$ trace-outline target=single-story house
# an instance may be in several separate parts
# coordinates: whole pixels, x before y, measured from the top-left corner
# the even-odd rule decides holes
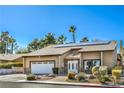
[[[117,42],[115,41],[109,41],[105,42],[87,42],[81,43],[69,44],[55,45],[51,45],[42,49],[38,50],[35,51],[25,55],[23,55],[22,61],[23,59],[24,73],[42,74],[45,74],[52,73],[52,68],[58,67],[59,68],[63,68],[65,73],[72,72],[79,73],[77,72],[84,71],[88,73],[90,72],[92,67],[95,66],[101,66],[101,65],[105,66],[112,67],[113,65],[117,60]]]

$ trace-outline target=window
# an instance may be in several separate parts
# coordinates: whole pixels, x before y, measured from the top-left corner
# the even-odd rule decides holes
[[[78,62],[76,65],[76,69],[78,69]]]
[[[70,62],[69,64],[69,70],[70,68]]]
[[[72,63],[72,71],[74,68],[74,63]]]

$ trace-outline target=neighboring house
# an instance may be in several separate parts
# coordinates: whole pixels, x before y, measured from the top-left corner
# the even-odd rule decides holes
[[[0,54],[0,63],[1,63],[5,62],[3,63],[8,62],[23,62],[22,57],[23,56],[26,54]]]
[[[47,74],[52,73],[52,68],[56,67],[60,68],[64,68],[64,72],[66,73],[71,72],[75,72],[77,73],[81,71],[84,71],[88,73],[90,72],[92,67],[95,66],[102,66],[100,65],[111,67],[114,65],[117,60],[117,42],[113,41],[108,41],[110,42],[90,42],[74,44],[70,44],[56,45],[52,45],[39,50],[35,51],[23,56],[23,60],[24,70],[25,73],[42,74]]]

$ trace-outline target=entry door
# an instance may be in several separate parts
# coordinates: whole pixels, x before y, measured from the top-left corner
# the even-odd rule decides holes
[[[72,61],[68,61],[68,72],[73,72],[78,73],[78,60],[70,60]]]

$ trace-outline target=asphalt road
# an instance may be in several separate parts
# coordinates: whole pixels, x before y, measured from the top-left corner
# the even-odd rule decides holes
[[[28,83],[21,83],[13,82],[15,83],[11,82],[0,82],[0,88],[83,88],[80,86],[75,86],[61,85],[54,85],[46,84],[42,84]]]

